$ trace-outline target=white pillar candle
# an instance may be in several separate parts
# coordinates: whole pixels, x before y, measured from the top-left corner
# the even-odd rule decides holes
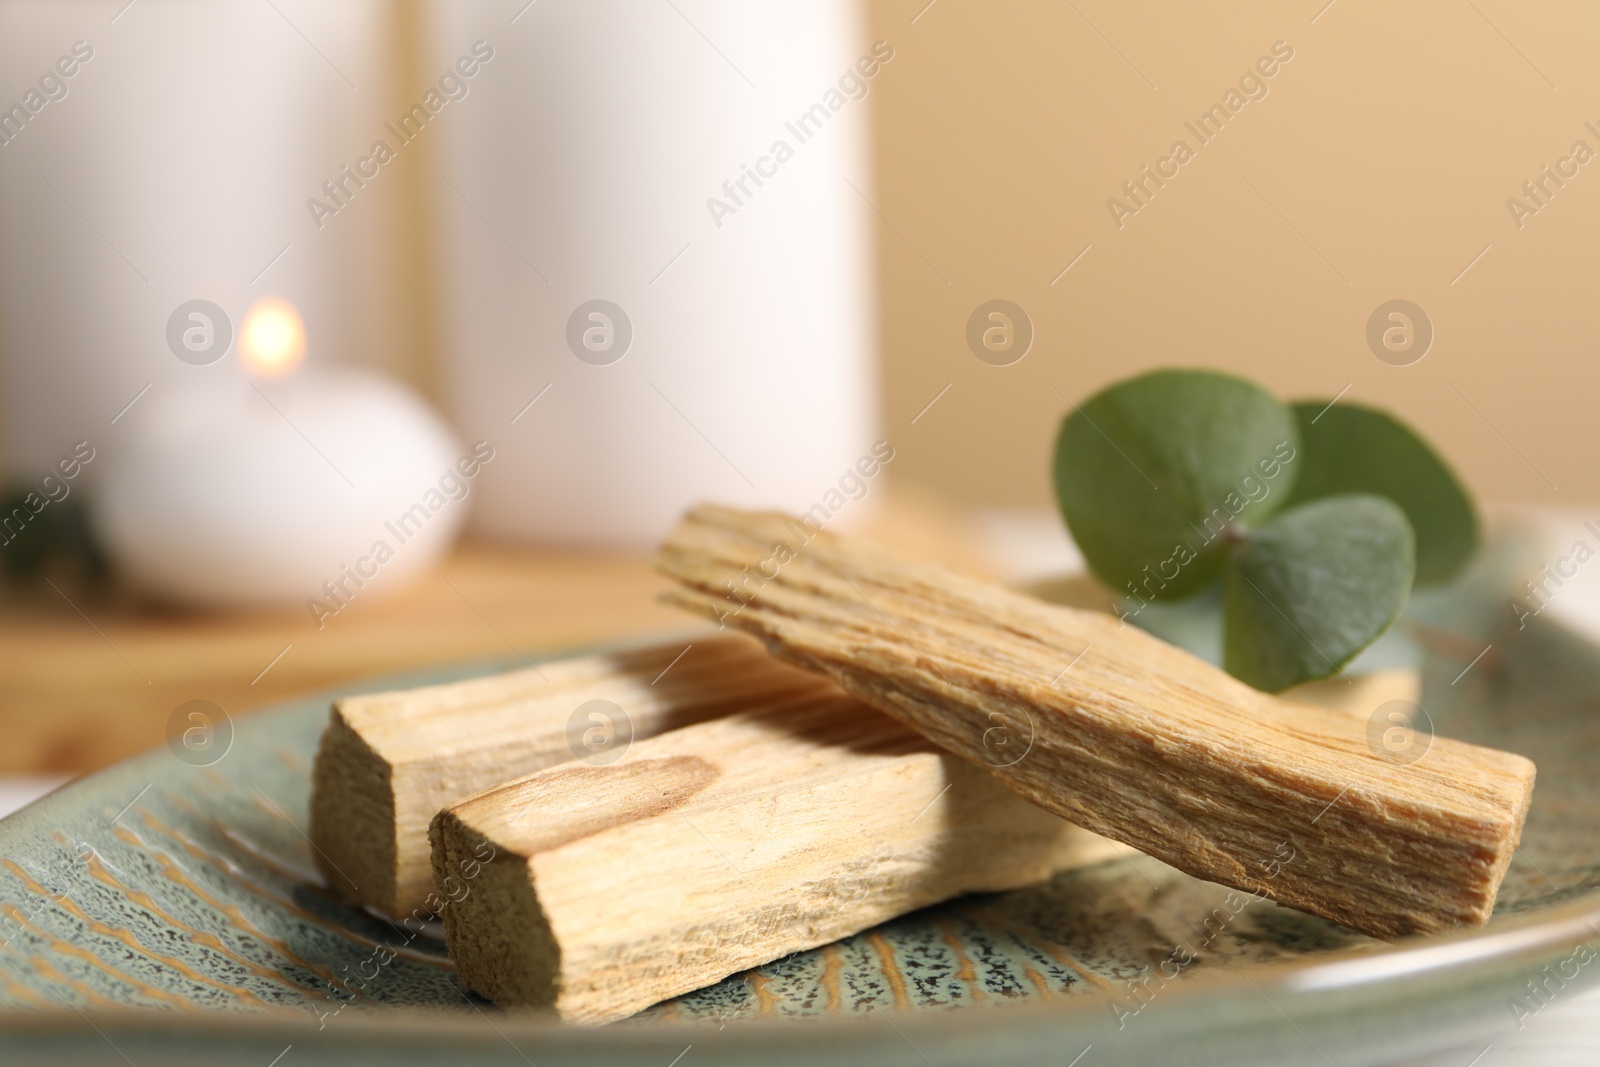
[[[24,102],[48,70],[55,98],[0,129],[0,362],[5,377],[4,450],[8,467],[25,475],[50,463],[74,442],[87,438],[103,453],[117,442],[111,419],[148,384],[155,397],[169,380],[186,381],[207,373],[176,361],[163,338],[169,314],[184,301],[210,299],[235,318],[269,293],[292,299],[320,344],[319,361],[382,363],[392,309],[381,308],[390,257],[371,254],[370,233],[393,228],[379,210],[384,191],[369,192],[362,210],[318,230],[305,205],[355,148],[366,144],[387,107],[384,0],[316,4],[295,0],[150,0],[63,4],[42,0],[8,0],[0,6],[0,110]],[[58,74],[62,57],[73,74]]]
[[[456,424],[470,437],[493,436],[504,458],[486,477],[474,521],[492,535],[643,547],[661,538],[687,503],[703,498],[805,510],[821,502],[874,444],[876,331],[873,310],[871,178],[864,147],[869,92],[892,73],[893,41],[877,49],[861,36],[854,0],[803,0],[756,4],[717,0],[640,5],[618,0],[528,5],[438,0],[431,5],[431,74],[471,68],[468,93],[432,118],[425,136],[437,138],[435,195],[448,395]],[[871,504],[852,500],[837,520],[846,523]],[[473,63],[473,45],[481,41],[493,58]]]
[[[390,6],[379,0],[318,4],[294,0],[151,0],[72,4],[12,0],[0,6],[0,108],[16,93],[26,111],[0,132],[0,346],[4,353],[7,462],[31,474],[84,440],[96,458],[84,467],[95,524],[113,561],[126,576],[168,600],[213,606],[304,605],[320,624],[347,604],[394,590],[438,558],[462,520],[468,482],[456,465],[465,451],[420,401],[392,381],[338,369],[344,363],[385,363],[384,340],[395,318],[382,296],[392,260],[367,238],[388,226],[383,207],[400,189],[393,177],[368,189],[331,223],[307,207],[381,128],[389,97],[384,43]],[[271,297],[284,298],[309,333],[313,366],[273,377],[273,352],[291,364],[304,353],[306,337],[271,332],[284,318],[244,314]],[[26,96],[47,73],[42,106]],[[204,322],[187,316],[198,301],[207,302]],[[238,363],[240,353],[255,359],[252,379]]]

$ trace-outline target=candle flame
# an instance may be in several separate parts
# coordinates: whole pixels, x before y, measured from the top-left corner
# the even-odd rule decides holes
[[[240,358],[249,372],[266,377],[277,377],[292,371],[304,358],[306,343],[304,325],[296,308],[287,301],[274,297],[266,297],[254,304],[247,313],[242,325],[239,343]]]

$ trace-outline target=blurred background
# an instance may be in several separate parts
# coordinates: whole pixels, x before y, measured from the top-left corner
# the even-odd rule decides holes
[[[1533,9],[1479,0],[1383,8],[1350,0],[1136,8],[1097,2],[836,1],[754,6],[697,0],[643,3],[120,0],[45,4],[13,1],[0,15],[0,445],[9,486],[5,605],[0,617],[0,772],[59,775],[89,770],[159,742],[176,707],[201,698],[232,714],[319,686],[455,660],[522,656],[686,623],[656,603],[646,555],[685,503],[705,498],[806,510],[882,441],[894,457],[831,511],[916,553],[1018,580],[1071,560],[1048,486],[1049,448],[1064,411],[1108,382],[1158,365],[1220,366],[1291,398],[1354,399],[1394,409],[1431,439],[1483,501],[1578,508],[1600,495],[1583,434],[1600,370],[1587,320],[1600,180],[1584,176],[1600,143],[1600,86],[1587,55],[1600,13],[1575,3]]]

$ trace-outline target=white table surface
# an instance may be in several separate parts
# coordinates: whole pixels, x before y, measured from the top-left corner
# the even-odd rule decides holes
[[[62,776],[42,775],[0,775],[0,817],[7,815],[60,786],[70,779]]]
[[[1395,1067],[1550,1067],[1591,1067],[1600,1062],[1600,990],[1593,990],[1552,1004],[1527,1021],[1523,1030],[1508,1034],[1490,1043],[1481,1041],[1450,1052],[1408,1061]]]

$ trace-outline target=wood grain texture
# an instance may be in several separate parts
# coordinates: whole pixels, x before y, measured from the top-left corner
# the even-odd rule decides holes
[[[1028,803],[976,768],[940,751],[912,731],[832,687],[800,707],[737,715],[677,730],[633,746],[621,762],[603,768],[573,762],[486,790],[440,811],[431,829],[438,894],[450,900],[441,915],[461,980],[498,1004],[548,1007],[575,1023],[605,1023],[773,959],[827,943],[963,892],[1008,889],[1040,881],[1056,870],[1102,861],[1124,850]]]
[[[1415,763],[1395,763],[1369,746],[1366,721],[1346,713],[1289,702],[1258,692],[1189,654],[1103,615],[1054,606],[937,568],[908,564],[886,550],[822,533],[788,517],[707,506],[693,510],[658,554],[657,567],[682,585],[668,600],[760,637],[777,656],[832,676],[848,691],[912,726],[942,747],[984,767],[1034,803],[1202,878],[1264,895],[1373,935],[1387,938],[1485,922],[1521,832],[1532,789],[1535,767],[1521,756],[1438,738]]]
[[[584,747],[582,737],[588,729],[613,730],[610,742],[620,746],[627,731],[638,739],[735,711],[781,706],[834,687],[827,680],[778,662],[748,637],[730,633],[609,654],[549,662],[524,670],[428,688],[360,695],[335,702],[313,766],[310,834],[318,864],[330,888],[344,899],[399,918],[436,911],[427,835],[429,821],[444,805],[486,787],[574,758],[608,756]],[[618,724],[574,714],[589,700],[611,701],[626,719]]]

